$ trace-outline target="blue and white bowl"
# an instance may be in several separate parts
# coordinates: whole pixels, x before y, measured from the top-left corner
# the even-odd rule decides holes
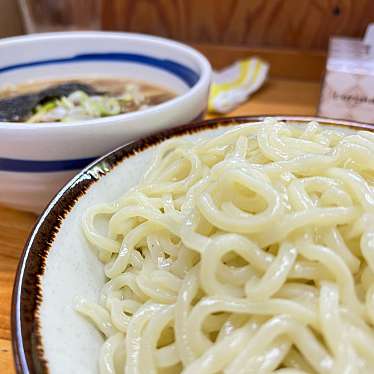
[[[82,168],[98,157],[115,148],[130,141],[160,130],[187,123],[202,116],[207,107],[211,70],[209,63],[203,55],[188,46],[166,39],[138,34],[99,32],[66,32],[62,33],[37,34],[0,40],[0,86],[4,85],[24,83],[31,80],[43,80],[68,78],[92,75],[135,79],[164,87],[177,93],[176,98],[142,111],[87,121],[68,123],[49,123],[37,124],[0,122],[0,203],[24,210],[40,212],[62,185]]]

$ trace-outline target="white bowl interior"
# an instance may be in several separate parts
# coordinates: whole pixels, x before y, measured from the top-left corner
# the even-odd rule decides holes
[[[83,32],[78,33],[43,34],[30,37],[10,38],[4,42],[0,43],[0,88],[25,82],[51,79],[76,78],[88,76],[107,77],[118,77],[146,81],[150,83],[164,87],[178,94],[188,91],[189,85],[179,77],[165,70],[158,69],[151,65],[140,62],[141,56],[151,57],[156,60],[171,60],[189,68],[196,72],[201,73],[201,67],[182,45],[161,39],[136,34]],[[87,61],[87,55],[97,55],[91,60]],[[79,56],[84,56],[82,62]]]
[[[82,297],[92,301],[97,301],[100,289],[106,283],[102,265],[85,239],[81,230],[81,218],[84,211],[93,204],[112,201],[124,194],[130,187],[136,185],[146,170],[154,154],[156,147],[154,146],[142,152],[128,158],[122,162],[109,173],[93,184],[85,195],[81,197],[63,222],[49,253],[45,273],[42,279],[43,299],[40,310],[41,333],[43,341],[43,348],[51,373],[64,373],[68,372],[93,373],[98,372],[97,359],[103,339],[99,332],[85,319],[74,310],[74,303],[77,297]],[[212,137],[227,130],[227,128],[220,128],[212,130],[208,130],[192,135],[186,135],[186,138],[195,139],[206,137]]]
[[[79,79],[84,81],[84,78],[110,78],[129,79],[139,81],[143,81],[166,89],[178,95],[188,92],[189,86],[176,76],[165,71],[144,65],[123,61],[125,62],[94,62],[74,63],[55,65],[48,65],[38,66],[14,70],[1,74],[1,83],[0,90],[8,86],[33,82],[40,81],[56,80],[56,76],[59,80],[68,79]]]

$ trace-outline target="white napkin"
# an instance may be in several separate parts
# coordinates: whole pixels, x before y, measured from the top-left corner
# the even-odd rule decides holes
[[[240,104],[248,99],[250,95],[261,87],[267,76],[269,68],[269,64],[260,59],[255,57],[250,59],[241,60],[226,68],[213,74],[208,106],[208,111],[212,113],[226,113],[232,110]]]

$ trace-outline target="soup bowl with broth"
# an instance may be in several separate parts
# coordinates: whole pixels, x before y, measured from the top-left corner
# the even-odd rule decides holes
[[[63,184],[85,166],[105,153],[132,140],[200,118],[206,110],[211,72],[210,64],[203,55],[188,46],[166,39],[138,34],[102,32],[65,32],[33,35],[3,39],[0,43],[0,164],[0,203],[19,209],[39,213]]]

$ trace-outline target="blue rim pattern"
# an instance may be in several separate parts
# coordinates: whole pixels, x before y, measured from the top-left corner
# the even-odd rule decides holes
[[[199,79],[199,75],[195,71],[184,65],[169,59],[158,58],[142,54],[126,53],[91,53],[87,54],[80,54],[70,57],[65,58],[44,60],[17,64],[0,68],[0,74],[6,72],[19,69],[43,65],[79,62],[106,61],[123,62],[132,62],[150,66],[169,72],[183,80],[189,87],[193,87]]]
[[[38,173],[58,172],[69,171],[75,171],[83,169],[85,167],[101,156],[93,157],[75,159],[53,160],[28,160],[18,159],[4,158],[0,157],[0,171],[11,172]],[[204,110],[196,117],[189,122],[194,122],[202,119],[204,115]]]
[[[0,171],[17,172],[38,173],[55,172],[70,171],[79,170],[83,168],[95,160],[97,157],[83,158],[79,159],[57,160],[26,160],[18,159],[0,158]]]
[[[80,54],[67,58],[53,59],[29,62],[12,65],[0,68],[0,74],[19,69],[52,64],[60,64],[78,62],[106,61],[123,62],[131,62],[151,66],[168,72],[178,77],[190,87],[193,87],[199,79],[200,76],[195,71],[184,65],[169,59],[158,58],[142,54],[126,53],[91,53],[87,54]],[[38,173],[51,172],[72,171],[81,169],[96,159],[95,157],[65,160],[28,160],[4,158],[0,158],[0,171],[17,172],[31,172]]]

